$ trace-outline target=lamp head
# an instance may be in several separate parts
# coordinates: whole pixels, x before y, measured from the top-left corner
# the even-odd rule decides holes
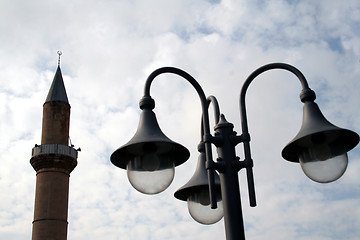
[[[347,152],[349,151],[357,145],[359,141],[359,136],[355,132],[345,129],[340,128],[330,123],[322,114],[317,104],[311,101],[304,102],[302,127],[294,139],[283,149],[282,154],[283,158],[289,161],[296,162],[300,162],[302,168],[305,174],[314,181],[325,183],[334,181],[341,177],[345,171],[348,163]]]
[[[110,157],[112,163],[116,166],[127,170],[128,177],[130,182],[134,188],[143,193],[150,194],[158,193],[166,189],[171,183],[174,176],[174,167],[183,163],[189,158],[190,154],[186,148],[179,144],[171,140],[161,131],[152,108],[142,107],[143,110],[140,117],[138,128],[133,138],[127,143],[116,150]]]
[[[202,224],[212,224],[218,222],[223,216],[223,210],[221,194],[220,181],[218,174],[215,173],[215,191],[217,202],[217,208],[212,210],[210,200],[209,187],[207,173],[205,165],[206,161],[205,153],[201,152],[199,156],[196,170],[192,177],[185,185],[175,192],[174,197],[180,200],[187,201],[188,207],[189,212],[193,219]]]

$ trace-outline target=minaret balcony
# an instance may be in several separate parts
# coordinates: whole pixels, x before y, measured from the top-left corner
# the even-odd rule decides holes
[[[78,154],[79,149],[76,149],[71,146],[60,144],[46,144],[38,145],[36,144],[32,151],[32,157],[30,161],[31,164],[34,168],[37,171],[44,168],[60,168],[66,170],[70,173],[74,169],[77,164],[77,160]]]
[[[77,159],[78,155],[78,151],[75,149],[73,147],[60,144],[45,144],[41,145],[35,145],[35,146],[32,150],[32,157],[43,154],[49,154],[64,155],[69,156],[73,158]]]

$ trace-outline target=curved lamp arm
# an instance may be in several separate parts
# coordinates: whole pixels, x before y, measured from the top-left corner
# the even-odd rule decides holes
[[[212,96],[208,96],[207,99],[208,104],[212,103],[213,105],[213,109],[214,113],[215,125],[219,120],[220,114],[220,110],[218,102],[216,98],[217,97],[215,97],[211,95]]]
[[[148,108],[153,109],[155,106],[154,100],[150,97],[150,90],[151,84],[155,77],[161,74],[166,73],[172,73],[180,76],[187,80],[196,90],[200,98],[202,109],[202,118],[204,134],[203,135],[203,140],[205,143],[205,152],[206,156],[207,166],[211,166],[214,165],[212,158],[211,141],[210,143],[211,137],[209,123],[208,107],[208,103],[205,94],[203,90],[199,84],[191,75],[184,71],[180,69],[173,67],[164,67],[156,70],[151,73],[148,77],[145,84],[144,91],[144,95],[140,102],[140,108]],[[210,192],[211,207],[216,208],[215,180],[214,179],[214,168],[207,168]]]
[[[242,127],[242,133],[245,139],[243,143],[244,149],[245,161],[248,167],[246,167],[249,193],[250,206],[254,207],[256,204],[255,190],[253,174],[252,168],[253,164],[253,160],[251,159],[250,142],[250,136],[248,130],[248,125],[247,120],[245,98],[246,92],[249,86],[254,79],[260,74],[269,70],[276,69],[281,69],[289,71],[296,75],[300,82],[302,86],[302,91],[300,97],[302,102],[310,101],[314,101],[316,97],[315,92],[310,89],[308,85],[307,81],[305,77],[298,69],[291,65],[283,63],[272,63],[263,66],[252,72],[249,76],[245,81],[242,87],[240,94],[240,115]]]
[[[302,102],[309,101],[314,101],[316,97],[314,92],[309,88],[307,81],[305,77],[298,69],[291,65],[283,63],[272,63],[263,66],[251,73],[245,81],[242,87],[240,94],[240,111],[241,117],[243,134],[248,132],[247,118],[246,113],[245,98],[246,92],[249,86],[254,79],[260,74],[269,70],[277,69],[281,69],[289,71],[296,75],[298,79],[299,79],[303,89],[301,95],[300,93],[301,100]]]
[[[207,97],[207,110],[209,107],[211,102],[213,105],[214,116],[215,124],[219,122],[220,110],[218,102],[216,98],[216,97],[212,96]],[[204,129],[203,122],[203,118],[202,116],[201,125],[201,139],[202,143],[204,141],[203,136],[204,138]]]
[[[210,95],[212,96],[208,96],[206,100],[207,102],[207,112],[210,105],[211,102],[213,106],[215,124],[219,122],[220,114],[220,110],[218,102],[216,98],[217,97]],[[204,152],[204,146],[205,142],[204,135],[205,137],[204,131],[205,133],[204,126],[204,120],[202,115],[201,122],[201,140],[198,147],[198,151],[200,152]]]

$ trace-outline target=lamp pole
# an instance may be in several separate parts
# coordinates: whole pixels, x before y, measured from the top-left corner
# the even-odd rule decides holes
[[[250,202],[250,206],[256,206],[255,190],[253,174],[253,162],[250,149],[250,137],[246,115],[245,96],[250,83],[260,74],[269,70],[276,69],[286,70],[296,75],[303,87],[300,98],[304,105],[304,114],[302,127],[297,135],[282,151],[282,155],[286,160],[300,163],[305,174],[313,180],[320,182],[331,182],[341,177],[347,166],[347,153],[359,143],[359,136],[355,132],[337,127],[326,120],[315,102],[315,93],[309,87],[304,75],[297,69],[290,65],[282,63],[271,63],[263,66],[254,71],[245,81],[240,93],[240,111],[242,126],[242,135],[237,135],[232,126],[221,113],[215,126],[215,132],[214,136],[210,134],[208,107],[211,101],[218,107],[215,97],[206,98],[204,92],[199,84],[192,76],[180,69],[172,67],[159,68],[150,74],[145,84],[144,95],[140,102],[140,107],[143,111],[141,115],[139,125],[134,137],[126,144],[117,149],[110,157],[112,164],[127,170],[130,183],[141,192],[149,194],[154,194],[165,190],[170,184],[174,175],[174,167],[183,163],[189,158],[189,152],[185,147],[167,138],[158,125],[154,111],[155,103],[150,94],[150,87],[153,80],[159,75],[165,73],[177,74],[187,80],[195,89],[199,95],[202,108],[202,135],[199,149],[200,153],[199,162],[204,154],[206,158],[207,184],[208,192],[205,198],[201,192],[204,185],[204,179],[199,180],[205,170],[200,163],[193,177],[189,182],[175,193],[175,197],[181,200],[187,200],[189,205],[193,203],[202,209],[208,205],[210,210],[216,208],[221,198],[224,214],[224,220],[227,240],[241,240],[245,239],[239,184],[238,173],[242,168],[246,169]],[[236,156],[235,146],[241,142],[244,146],[244,160]],[[216,145],[218,156],[217,160],[213,161],[211,145]],[[217,172],[220,176],[221,196],[219,196],[217,189]],[[152,179],[163,179],[162,181],[156,182]]]

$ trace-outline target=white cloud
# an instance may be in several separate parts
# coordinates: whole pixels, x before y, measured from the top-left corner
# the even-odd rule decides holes
[[[109,160],[111,153],[130,139],[136,131],[140,112],[138,105],[146,78],[155,68],[172,65],[183,69],[197,79],[207,95],[215,95],[228,121],[234,123],[236,132],[241,133],[239,113],[239,93],[244,80],[253,70],[269,62],[287,62],[299,68],[307,78],[311,87],[317,92],[317,100],[325,116],[336,125],[360,132],[358,106],[360,102],[359,89],[360,4],[356,1],[264,1],[111,1],[22,1],[0,2],[0,120],[0,157],[2,164],[0,171],[0,239],[30,239],[35,187],[35,172],[29,164],[31,149],[41,139],[42,106],[56,69],[57,59],[56,50],[62,50],[61,66],[71,109],[70,137],[75,147],[81,147],[78,163],[70,178],[69,239],[187,239],[225,239],[224,222],[209,226],[203,226],[193,221],[187,211],[186,203],[175,199],[172,193],[188,181],[195,169],[200,132],[201,107],[197,95],[191,86],[180,78],[166,74],[155,79],[150,92],[156,102],[155,110],[160,126],[166,135],[187,147],[192,152],[189,161],[177,168],[174,181],[168,190],[158,195],[146,196],[135,191],[127,180],[126,171],[114,167]],[[349,153],[349,169],[339,181],[325,185],[314,184],[302,174],[299,165],[281,160],[281,148],[295,136],[301,125],[302,105],[299,100],[300,84],[294,76],[283,71],[273,71],[260,76],[250,87],[246,97],[258,204],[256,208],[249,208],[245,175],[242,170],[240,175],[246,235],[248,239],[356,239],[359,234],[359,202],[360,154],[358,147]],[[242,146],[238,145],[238,155],[242,158]],[[213,114],[211,109],[210,114],[213,128]]]

